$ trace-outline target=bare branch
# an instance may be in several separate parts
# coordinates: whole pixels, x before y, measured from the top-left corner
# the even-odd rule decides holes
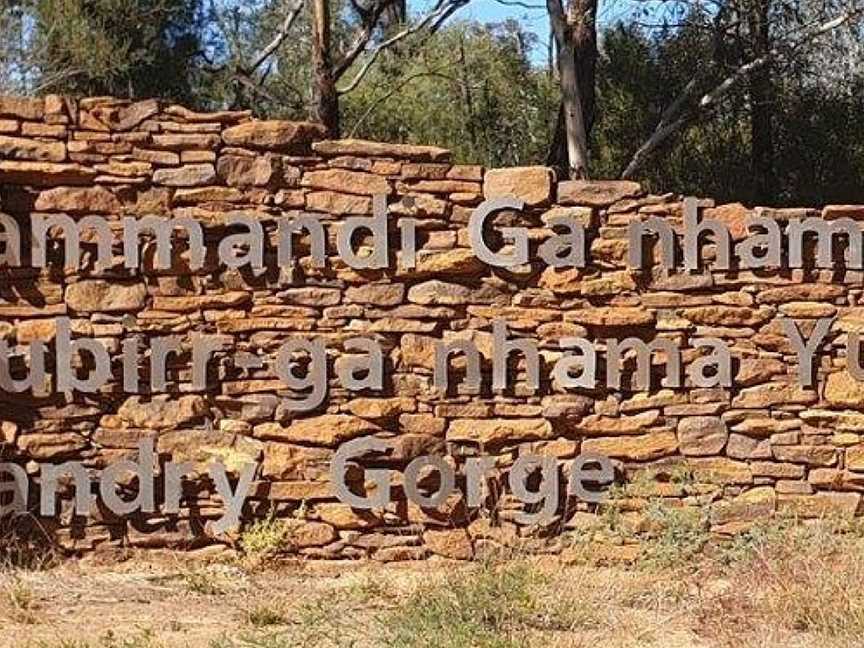
[[[520,7],[531,10],[543,10],[547,8],[544,5],[538,4],[530,4],[526,2],[519,0],[494,0],[495,2],[504,6],[515,6]]]
[[[271,56],[276,52],[285,40],[290,32],[294,22],[302,9],[305,0],[294,0],[292,5],[288,6],[288,12],[283,21],[276,35],[267,46],[265,46],[253,61],[251,65],[248,69],[249,74],[253,72],[258,68]]]
[[[342,58],[334,67],[334,78],[338,81],[347,71],[367,46],[384,11],[394,0],[376,0],[369,9],[364,9],[355,3],[357,11],[361,18],[361,22],[354,34],[351,44]]]
[[[809,42],[843,25],[864,12],[863,8],[856,8],[821,24],[817,25],[783,50],[777,47],[773,48],[763,56],[741,65],[710,91],[702,95],[694,106],[688,111],[688,104],[695,87],[696,77],[690,80],[682,92],[664,112],[657,126],[651,135],[636,151],[620,176],[626,179],[633,178],[650,156],[672,135],[689,124],[698,114],[712,109],[731,90],[745,80],[755,71],[760,69],[772,61],[782,59]],[[550,4],[558,0],[547,0]]]
[[[426,28],[435,29],[454,12],[467,4],[471,0],[444,0],[438,4],[434,10],[426,14],[423,18],[382,42],[372,49],[368,57],[352,80],[337,92],[341,95],[349,93],[357,87],[369,71],[381,53],[401,41]]]
[[[561,0],[546,0],[546,5],[550,18],[550,25],[555,39],[559,44],[566,41],[566,33],[568,28],[566,18]]]
[[[395,94],[411,82],[419,78],[428,77],[436,77],[455,82],[458,80],[453,77],[442,73],[439,69],[421,72],[407,76],[391,89],[380,97],[376,98],[358,119],[352,127],[348,137],[354,137],[358,129],[377,107]]]

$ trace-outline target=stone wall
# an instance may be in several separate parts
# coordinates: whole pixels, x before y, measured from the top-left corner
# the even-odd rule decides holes
[[[2,208],[28,232],[30,214],[109,215],[157,214],[194,217],[207,225],[209,239],[218,240],[226,215],[242,210],[274,229],[274,218],[304,211],[335,225],[349,215],[371,214],[373,194],[387,194],[392,230],[404,216],[418,219],[420,248],[414,270],[355,271],[332,258],[325,269],[300,261],[255,275],[211,264],[192,274],[180,257],[169,271],[142,268],[72,272],[6,268],[0,276],[0,336],[22,345],[55,337],[57,316],[69,316],[76,334],[100,339],[116,354],[124,336],[219,334],[226,339],[217,378],[206,392],[191,391],[188,363],[172,366],[173,395],[124,395],[118,378],[98,394],[48,397],[2,394],[0,457],[29,467],[81,458],[94,470],[134,453],[140,438],[154,438],[160,457],[201,463],[220,457],[228,463],[261,462],[248,520],[271,510],[291,521],[293,550],[310,557],[419,558],[434,554],[458,558],[520,540],[543,551],[561,550],[560,532],[581,528],[589,505],[567,502],[553,525],[539,529],[514,523],[516,501],[504,494],[489,510],[470,511],[458,496],[437,510],[423,510],[399,498],[384,510],[357,512],[336,500],[328,480],[328,463],[339,441],[368,434],[394,439],[394,451],[376,464],[402,469],[412,456],[444,453],[457,465],[476,452],[496,455],[503,470],[526,450],[567,460],[586,450],[614,458],[622,481],[638,483],[621,505],[637,513],[654,497],[676,506],[706,507],[714,531],[732,534],[756,518],[789,513],[804,517],[857,514],[864,481],[864,387],[845,372],[845,333],[863,322],[861,273],[799,270],[779,272],[707,271],[698,273],[627,270],[625,229],[632,220],[660,215],[681,228],[682,198],[672,194],[646,195],[637,183],[560,181],[545,167],[496,170],[452,164],[446,149],[349,140],[323,141],[315,124],[259,121],[241,112],[202,114],[153,100],[133,103],[103,98],[76,101],[51,96],[43,99],[0,98],[0,197]],[[507,319],[511,334],[535,337],[549,362],[561,354],[557,341],[563,336],[670,338],[693,360],[692,337],[713,336],[727,340],[737,361],[734,389],[665,389],[656,382],[649,394],[607,389],[557,394],[546,375],[537,395],[517,387],[493,396],[485,378],[483,396],[440,395],[431,387],[435,338],[467,337],[487,351],[493,317]],[[289,335],[321,336],[335,358],[346,336],[374,336],[388,354],[384,393],[354,394],[334,383],[322,408],[301,415],[284,408],[284,387],[271,372],[237,367],[230,358],[241,351],[268,357]],[[530,205],[520,220],[541,241],[548,215],[569,215],[587,224],[592,237],[589,269],[554,270],[536,261],[507,271],[481,264],[468,247],[466,224],[472,209],[488,196],[516,195]],[[65,504],[61,515],[41,521],[63,547],[82,551],[105,546],[194,546],[211,541],[203,525],[222,508],[208,479],[190,484],[181,514],[117,519],[99,509],[82,521]],[[818,368],[819,389],[798,388],[796,358],[778,323],[781,315],[794,317],[806,334],[817,318],[837,315]],[[747,207],[702,200],[703,214],[723,220],[740,240]],[[755,209],[779,221],[815,214],[817,209]],[[864,217],[864,207],[833,206],[825,214]]]

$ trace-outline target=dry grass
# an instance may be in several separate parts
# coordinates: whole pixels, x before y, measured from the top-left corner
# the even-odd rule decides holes
[[[153,588],[144,593],[127,585],[128,594],[116,591],[120,566],[58,574],[68,566],[44,572],[8,571],[0,576],[0,624],[13,630],[0,636],[0,644],[33,648],[155,648],[161,646],[189,646],[205,648],[412,648],[432,645],[444,648],[511,648],[525,645],[626,648],[857,648],[864,644],[864,596],[857,585],[864,579],[864,536],[859,525],[826,520],[812,525],[785,521],[760,526],[728,543],[710,542],[702,519],[685,512],[656,510],[641,535],[643,559],[633,564],[606,566],[590,559],[591,543],[584,544],[586,563],[564,567],[553,557],[516,556],[470,564],[430,563],[419,565],[302,565],[291,570],[231,565],[193,567],[175,562],[160,566],[122,565],[123,576]],[[57,583],[73,588],[77,594],[56,595]],[[632,539],[619,521],[616,532],[628,542]],[[88,602],[97,593],[117,603]],[[596,531],[611,537],[612,528]]]

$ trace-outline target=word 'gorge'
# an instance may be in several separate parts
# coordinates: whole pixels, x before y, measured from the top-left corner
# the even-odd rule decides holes
[[[566,495],[586,502],[599,503],[605,499],[607,486],[614,480],[614,467],[609,459],[599,455],[583,454],[561,466],[555,458],[526,453],[519,456],[507,472],[507,481],[515,497],[528,507],[539,507],[534,512],[520,511],[516,518],[526,524],[547,523],[553,519],[561,494],[559,470],[563,468],[566,475]],[[190,462],[158,462],[152,439],[138,442],[136,459],[117,461],[102,470],[97,480],[100,503],[120,517],[138,512],[176,515],[181,509],[184,481],[195,476],[197,468]],[[389,502],[395,470],[379,468],[364,471],[375,485],[370,494],[359,494],[348,473],[363,470],[356,460],[368,453],[382,453],[393,447],[385,440],[372,437],[355,439],[344,444],[334,455],[330,471],[331,484],[338,499],[358,510],[385,508]],[[424,455],[415,458],[405,467],[403,479],[399,480],[408,500],[420,507],[434,508],[442,505],[458,489],[456,469],[442,456]],[[222,516],[210,523],[210,531],[219,535],[239,526],[244,504],[253,490],[255,477],[260,467],[252,462],[232,470],[219,460],[208,463],[206,470],[223,505]],[[59,483],[62,477],[70,478],[74,489],[74,513],[86,518],[94,507],[93,480],[83,462],[70,461],[58,465],[44,464],[39,467],[39,510],[41,515],[50,516],[57,513]],[[482,456],[465,459],[460,481],[464,483],[466,505],[473,509],[482,508],[490,496],[489,482],[502,478],[493,457]],[[10,514],[26,514],[30,491],[30,479],[24,467],[0,461],[0,486],[0,520]],[[438,473],[438,487],[424,486],[429,473]],[[134,496],[119,493],[132,482],[136,484]],[[540,484],[532,483],[532,475],[539,470]],[[161,473],[157,490],[156,473]],[[237,477],[233,482],[229,477],[235,473]]]

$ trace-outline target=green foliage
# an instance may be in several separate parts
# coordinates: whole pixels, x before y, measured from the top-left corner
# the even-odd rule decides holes
[[[343,103],[345,134],[383,140],[418,143],[432,143],[451,149],[458,161],[500,166],[538,163],[545,159],[557,110],[557,91],[554,80],[545,72],[532,66],[529,57],[535,39],[513,21],[496,25],[463,22],[452,24],[424,42],[423,46],[389,52],[357,90],[345,96]]]
[[[200,109],[249,108],[263,118],[307,119],[313,112],[309,12],[303,9],[273,55],[256,67],[251,65],[278,33],[291,3],[274,0],[7,0],[0,4],[0,93],[110,95],[133,98],[158,96]],[[343,135],[398,142],[436,144],[452,150],[456,161],[494,166],[545,164],[558,111],[559,93],[556,76],[537,62],[538,37],[516,19],[494,24],[452,20],[431,31],[423,29],[384,51],[354,89],[339,96]],[[812,41],[786,63],[769,66],[768,105],[773,132],[775,191],[769,193],[753,169],[752,105],[748,82],[740,83],[708,113],[699,112],[648,160],[638,177],[650,191],[712,196],[719,201],[789,205],[860,202],[864,162],[864,82],[860,50],[849,50],[839,33]],[[673,6],[645,6],[642,17],[658,24],[668,19],[674,26],[647,29],[630,16],[602,29],[598,64],[596,118],[591,138],[591,176],[616,178],[659,123],[661,116],[695,77],[696,97],[714,88],[752,54],[753,36],[734,22],[735,8],[722,14],[678,2]],[[332,61],[339,62],[350,49],[360,20],[350,1],[331,0]],[[390,18],[376,25],[366,51],[405,26]],[[787,24],[791,17],[772,15],[772,35],[782,50]],[[336,83],[342,91],[361,69],[362,54]],[[804,2],[793,6],[803,25],[820,11]],[[408,6],[409,22],[423,13],[424,5]],[[854,24],[844,38],[856,41],[861,24]],[[834,59],[843,59],[846,65],[823,70]]]
[[[261,604],[247,611],[245,615],[247,623],[256,628],[261,628],[279,625],[283,625],[288,621],[282,611],[269,605]]]
[[[39,620],[38,615],[39,605],[35,594],[28,584],[19,578],[13,578],[11,582],[4,589],[4,595],[6,606],[9,610],[9,616],[11,620],[21,624],[36,624]]]
[[[654,537],[645,545],[644,564],[652,567],[668,568],[681,565],[697,557],[709,540],[709,534],[705,511],[697,508],[685,507],[678,508],[669,506],[658,501],[651,504],[646,512],[656,531]]]
[[[159,96],[182,101],[193,101],[195,92],[195,56],[202,46],[201,0],[35,0],[33,5],[34,33],[31,48],[39,63],[36,82],[42,90],[80,95],[112,95],[124,97]]]
[[[417,648],[430,645],[452,648],[475,646],[485,648],[507,648],[521,645],[516,629],[528,625],[535,610],[530,583],[531,572],[523,565],[503,567],[484,566],[470,578],[463,577],[440,588],[419,591],[384,624],[387,635],[384,644],[390,648]]]
[[[242,535],[240,542],[241,547],[247,556],[256,560],[265,560],[274,556],[282,550],[289,538],[290,530],[285,521],[277,519],[271,515],[264,519],[254,522]]]
[[[65,639],[55,642],[39,641],[31,644],[27,644],[28,648],[166,648],[162,643],[156,640],[152,631],[148,629],[127,634],[123,632],[108,631],[97,640],[91,641]]]
[[[219,583],[212,573],[202,570],[191,570],[182,574],[182,580],[188,592],[204,596],[218,596],[224,594],[225,590]]]
[[[651,191],[713,196],[720,201],[739,201],[752,204],[811,205],[860,201],[860,187],[864,166],[864,100],[857,90],[864,79],[850,79],[842,86],[814,83],[818,70],[787,67],[772,76],[772,102],[775,154],[774,170],[780,183],[776,197],[761,196],[750,163],[751,136],[747,84],[729,93],[715,110],[694,120],[652,158],[639,177]],[[634,25],[619,24],[605,30],[598,72],[598,119],[593,134],[593,176],[614,178],[625,168],[636,148],[650,136],[666,107],[670,106],[692,77],[700,78],[699,94],[714,88],[732,69],[704,26],[705,16],[695,12],[688,16],[682,28],[649,33]]]

